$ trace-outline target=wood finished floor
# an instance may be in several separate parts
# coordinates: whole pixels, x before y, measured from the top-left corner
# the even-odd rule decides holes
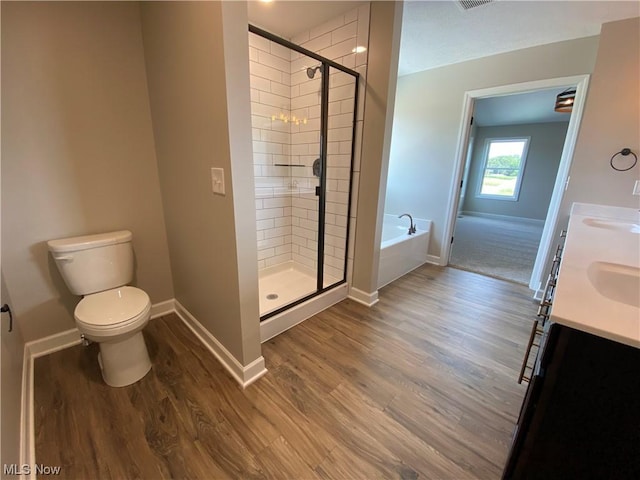
[[[223,478],[319,479],[426,478],[430,479],[499,478],[524,392],[516,380],[535,308],[525,287],[455,269],[424,266],[381,290],[379,304],[369,309],[348,299],[262,345],[269,374],[243,391],[174,314],[151,321],[144,332],[154,368],[143,380],[126,388],[108,388],[102,381],[96,359],[96,345],[86,348],[78,346],[35,360],[35,420],[37,464],[62,466],[61,477],[94,479]]]

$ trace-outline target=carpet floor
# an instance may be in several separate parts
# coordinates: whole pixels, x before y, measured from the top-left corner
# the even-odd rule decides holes
[[[532,223],[465,215],[457,219],[454,236],[454,241],[449,263],[450,266],[522,284],[528,284],[530,279],[541,237],[543,228],[543,223]]]

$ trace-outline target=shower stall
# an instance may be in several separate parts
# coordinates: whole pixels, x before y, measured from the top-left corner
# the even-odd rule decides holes
[[[338,63],[256,27],[249,25],[252,124],[260,305],[261,320],[266,320],[346,282],[349,227],[358,89],[358,73]]]

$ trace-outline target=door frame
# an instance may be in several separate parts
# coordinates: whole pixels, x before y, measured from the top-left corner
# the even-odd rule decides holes
[[[446,239],[451,239],[453,235],[460,197],[460,182],[463,175],[471,126],[471,120],[476,99],[530,92],[544,89],[576,86],[576,94],[559,165],[541,239],[529,284],[529,288],[534,291],[534,298],[538,298],[543,281],[543,275],[554,240],[553,236],[558,219],[560,205],[570,179],[569,174],[584,108],[590,76],[589,74],[578,75],[526,82],[468,91],[464,95],[462,114],[455,157],[454,172],[447,207],[447,216],[444,230]],[[442,265],[448,265],[451,251],[451,241],[445,241],[441,258]]]

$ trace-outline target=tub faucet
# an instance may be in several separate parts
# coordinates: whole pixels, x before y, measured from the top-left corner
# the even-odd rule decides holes
[[[405,216],[409,217],[410,221],[410,226],[408,232],[409,235],[415,234],[416,232],[416,228],[411,215],[407,213],[405,213],[401,215],[400,214],[398,218],[401,218]]]

